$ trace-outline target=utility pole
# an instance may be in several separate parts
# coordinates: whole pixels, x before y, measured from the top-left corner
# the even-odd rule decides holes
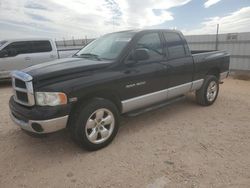
[[[215,49],[218,50],[218,48],[219,36],[218,37],[219,33],[219,24],[217,24],[217,28],[216,37],[216,44]]]

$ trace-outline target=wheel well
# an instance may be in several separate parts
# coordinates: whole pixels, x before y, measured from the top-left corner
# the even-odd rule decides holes
[[[119,97],[115,94],[109,91],[97,91],[99,92],[91,93],[81,98],[73,105],[70,113],[68,122],[67,127],[71,126],[70,125],[74,120],[74,115],[80,107],[82,105],[87,101],[88,101],[94,98],[101,98],[109,100],[114,103],[120,113],[121,113],[122,109],[121,101]]]
[[[220,77],[220,72],[219,68],[213,68],[209,70],[207,74],[208,75],[213,75],[217,77],[219,81]]]
[[[96,98],[101,98],[106,99],[114,103],[116,106],[119,112],[123,111],[122,110],[121,100],[120,99],[117,94],[114,94],[114,92],[106,91],[97,91],[99,92],[91,93],[83,97],[77,102],[77,106],[84,103],[85,102],[91,99]]]

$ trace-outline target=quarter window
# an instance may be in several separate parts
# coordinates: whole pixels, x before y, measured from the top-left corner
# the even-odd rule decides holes
[[[149,54],[149,61],[152,60],[162,59],[163,57],[163,51],[162,46],[158,33],[149,33],[142,36],[137,43],[136,48],[136,49],[143,48],[147,49]]]
[[[169,59],[181,58],[186,56],[184,43],[179,34],[171,32],[166,32],[165,31],[164,36],[167,42],[168,53],[169,55]]]

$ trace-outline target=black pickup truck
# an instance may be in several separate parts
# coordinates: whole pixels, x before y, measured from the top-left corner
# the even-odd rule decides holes
[[[11,119],[24,130],[38,134],[54,132],[66,128],[71,132],[72,136],[80,145],[89,150],[96,150],[104,147],[110,143],[116,135],[119,127],[119,115],[136,115],[165,105],[177,100],[188,92],[195,91],[198,104],[205,106],[213,104],[217,97],[219,90],[219,83],[228,76],[229,68],[229,54],[222,51],[201,51],[191,52],[181,32],[173,30],[130,30],[105,35],[89,44],[70,58],[66,58],[30,67],[21,71],[12,71],[12,82],[14,94],[9,101]]]

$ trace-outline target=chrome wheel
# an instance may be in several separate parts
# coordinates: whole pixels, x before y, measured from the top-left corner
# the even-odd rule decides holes
[[[95,144],[99,144],[106,141],[111,135],[114,129],[115,123],[115,119],[113,113],[109,110],[105,108],[104,108],[96,110],[93,114],[92,112],[91,116],[88,119],[85,128],[85,133],[87,137],[90,142]]]
[[[207,100],[210,102],[214,101],[216,97],[218,91],[218,87],[216,82],[215,81],[211,81],[208,86],[207,91]]]

